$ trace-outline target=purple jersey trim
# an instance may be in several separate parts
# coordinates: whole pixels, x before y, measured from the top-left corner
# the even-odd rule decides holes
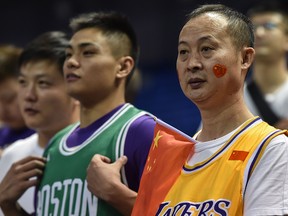
[[[79,125],[74,132],[68,137],[67,142],[66,142],[68,147],[74,147],[81,144],[82,143],[89,137],[99,128],[112,116],[125,104],[123,104],[114,109],[110,112],[97,120],[88,126],[84,128],[80,128]]]
[[[129,187],[135,191],[138,191],[140,179],[143,171],[153,138],[154,134],[154,130],[156,123],[152,116],[144,115],[135,120],[130,126],[127,133],[124,150],[124,155],[126,155],[128,159],[128,163],[125,165],[125,172],[127,180]],[[66,143],[68,147],[74,147],[82,143],[89,137],[109,119],[113,115],[125,104],[122,104],[110,112],[94,122],[85,128],[77,128],[68,138]]]
[[[5,147],[14,142],[20,139],[23,139],[28,137],[35,133],[35,131],[31,129],[25,127],[25,128],[17,130],[14,130],[9,127],[3,126],[0,130],[0,147]]]

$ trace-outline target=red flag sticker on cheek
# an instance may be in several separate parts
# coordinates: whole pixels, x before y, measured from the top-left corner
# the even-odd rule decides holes
[[[225,75],[227,71],[227,70],[226,66],[219,64],[217,64],[213,66],[213,71],[216,77],[219,78]]]

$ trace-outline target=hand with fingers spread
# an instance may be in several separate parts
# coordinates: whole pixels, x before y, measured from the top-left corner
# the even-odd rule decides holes
[[[109,203],[113,206],[124,215],[131,215],[132,210],[137,194],[137,193],[131,190],[125,185],[121,181],[120,169],[127,163],[127,157],[123,156],[119,158],[112,164],[109,158],[102,155],[97,154],[93,156],[93,157],[87,169],[87,174],[86,181],[87,179],[88,188],[94,195],[103,200]],[[124,196],[119,196],[120,193]]]
[[[0,184],[0,206],[3,211],[6,215],[18,215],[20,208],[17,203],[17,201],[27,189],[38,184],[38,178],[42,176],[45,165],[45,158],[32,156],[30,156],[16,162],[12,165]]]

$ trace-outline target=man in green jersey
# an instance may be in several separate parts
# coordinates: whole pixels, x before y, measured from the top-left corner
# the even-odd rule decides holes
[[[80,102],[80,122],[70,126],[58,133],[51,141],[44,154],[47,159],[43,176],[37,191],[36,203],[37,215],[122,215],[130,215],[137,193],[141,176],[152,140],[155,126],[154,116],[137,108],[126,102],[125,97],[126,87],[136,65],[138,54],[138,45],[135,32],[125,16],[115,12],[100,12],[83,14],[72,19],[70,24],[73,34],[66,51],[66,59],[64,65],[64,77],[68,94]],[[114,161],[124,155],[129,159],[121,173],[121,180],[125,185],[102,195],[98,194],[94,195],[92,187],[87,185],[86,176],[86,171],[94,154],[101,155],[104,161]],[[128,193],[117,195],[127,187],[133,190]],[[95,187],[103,187],[95,182]]]

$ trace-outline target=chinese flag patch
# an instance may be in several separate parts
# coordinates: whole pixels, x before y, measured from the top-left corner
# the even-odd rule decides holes
[[[243,151],[234,150],[230,156],[229,160],[239,160],[244,161],[246,158],[249,152]]]

